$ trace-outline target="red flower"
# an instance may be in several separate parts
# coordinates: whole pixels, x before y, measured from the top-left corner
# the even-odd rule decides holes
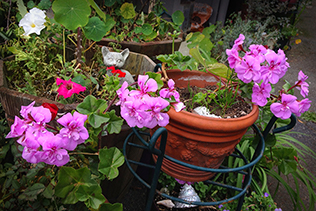
[[[68,81],[63,80],[59,78],[56,79],[56,84],[58,85],[62,84],[61,85],[57,91],[59,95],[61,95],[65,97],[63,98],[68,98],[72,96],[73,93],[80,94],[78,93],[86,90],[86,87],[82,86],[79,84],[72,82],[70,78]]]
[[[115,67],[113,66],[109,66],[111,67],[107,67],[107,70],[111,70],[111,74],[112,72],[114,76],[115,75],[118,74],[118,77],[123,77],[121,78],[125,77],[126,73],[123,72],[119,69],[115,69]]]
[[[48,108],[50,111],[52,115],[51,120],[51,121],[55,119],[56,116],[58,111],[58,107],[54,104],[47,103],[43,103],[42,105],[44,108]]]

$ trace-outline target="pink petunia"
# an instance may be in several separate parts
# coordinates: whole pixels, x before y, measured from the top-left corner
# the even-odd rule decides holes
[[[71,97],[73,93],[79,94],[81,92],[86,90],[86,87],[83,86],[79,84],[72,82],[70,78],[68,81],[63,80],[59,78],[56,79],[56,83],[59,87],[60,84],[60,86],[57,91],[60,96],[61,94],[64,98],[68,98]]]

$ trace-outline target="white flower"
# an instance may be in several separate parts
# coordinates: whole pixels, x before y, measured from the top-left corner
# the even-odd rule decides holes
[[[33,33],[35,33],[38,35],[40,35],[41,30],[45,28],[44,23],[46,22],[45,17],[46,17],[45,12],[37,8],[33,8],[23,17],[19,23],[19,27],[23,27],[24,31],[25,31],[24,35],[29,35]]]

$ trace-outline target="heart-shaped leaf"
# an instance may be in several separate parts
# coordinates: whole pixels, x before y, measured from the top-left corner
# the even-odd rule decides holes
[[[52,8],[54,12],[54,17],[57,22],[63,25],[68,29],[71,30],[75,30],[79,27],[83,27],[84,26],[88,23],[89,19],[89,15],[91,14],[91,10],[90,6],[86,0],[55,0],[53,3]]]

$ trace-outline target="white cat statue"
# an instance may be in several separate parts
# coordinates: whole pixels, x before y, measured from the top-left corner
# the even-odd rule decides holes
[[[114,66],[114,67],[119,69],[123,72],[126,73],[125,77],[121,78],[120,79],[120,84],[123,84],[124,80],[125,81],[129,84],[131,84],[135,82],[132,76],[129,71],[121,69],[125,63],[126,60],[129,55],[129,49],[127,48],[120,53],[116,52],[110,52],[108,48],[105,46],[103,46],[101,50],[102,50],[103,59],[104,63],[107,67]],[[113,75],[109,69],[107,72],[108,77],[109,76]]]

